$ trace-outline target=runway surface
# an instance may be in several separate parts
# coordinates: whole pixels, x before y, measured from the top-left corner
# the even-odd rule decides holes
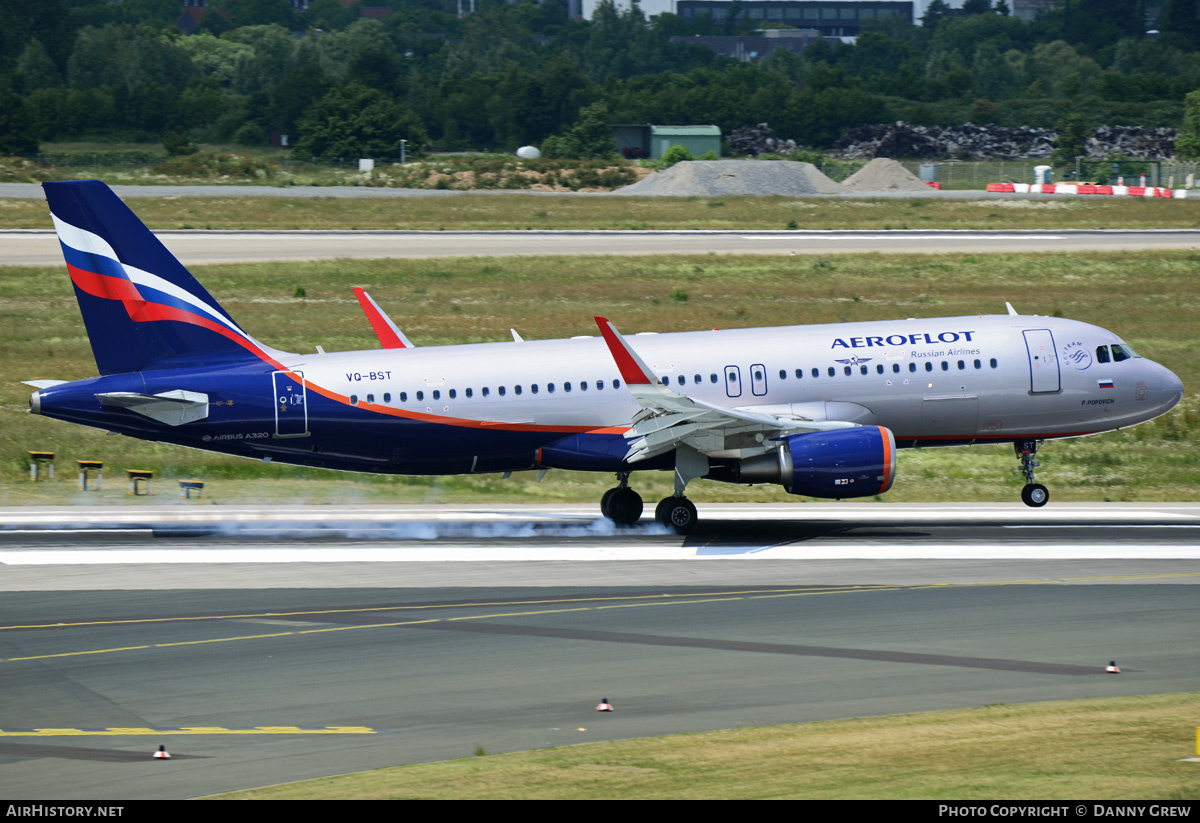
[[[409,762],[666,733],[1013,702],[1193,690],[1200,670],[1195,634],[1200,576],[1200,504],[1062,505],[1036,511],[1020,506],[860,505],[702,506],[698,531],[681,538],[649,524],[616,531],[597,518],[594,506],[237,507],[177,504],[152,506],[0,509],[0,683],[0,794],[41,799],[182,797]],[[164,764],[149,755],[164,744],[174,757]],[[612,715],[593,711],[601,697],[615,705]],[[1106,676],[1102,667],[1115,658],[1124,673]]]
[[[156,231],[156,235],[186,265],[277,260],[293,261],[338,258],[410,258],[531,255],[692,254],[765,254],[769,255],[859,253],[1046,252],[1200,249],[1200,231],[1174,230],[1022,231],[932,231],[910,230],[876,231],[514,231],[470,232],[322,231]],[[60,265],[63,257],[53,230],[0,231],[0,265]]]

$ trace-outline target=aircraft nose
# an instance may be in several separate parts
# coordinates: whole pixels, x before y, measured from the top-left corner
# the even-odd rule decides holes
[[[1179,377],[1165,367],[1155,363],[1155,371],[1150,384],[1162,406],[1162,412],[1168,411],[1181,401],[1183,393],[1183,384]]]

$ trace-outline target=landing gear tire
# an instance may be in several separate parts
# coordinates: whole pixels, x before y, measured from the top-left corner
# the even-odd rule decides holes
[[[1040,484],[1028,484],[1023,487],[1021,495],[1022,500],[1027,506],[1034,507],[1042,507],[1049,501],[1049,494],[1047,488]]]
[[[696,507],[691,501],[684,497],[673,497],[662,499],[656,508],[656,521],[679,534],[685,534],[691,531],[696,525],[698,518]]]
[[[612,519],[609,511],[609,506],[613,495],[620,491],[619,486],[608,490],[604,493],[601,499],[600,504],[602,515],[606,518]]]
[[[611,490],[602,498],[602,510],[605,516],[619,526],[631,526],[638,522],[643,512],[643,501],[639,494],[629,488],[625,487]]]

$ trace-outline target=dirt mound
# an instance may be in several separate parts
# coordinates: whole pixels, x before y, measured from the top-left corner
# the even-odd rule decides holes
[[[931,189],[895,160],[884,158],[875,158],[853,175],[843,181],[842,185],[847,191],[860,192],[908,191],[915,192],[927,192]]]
[[[776,195],[791,196],[815,194],[833,194],[843,192],[843,187],[832,181],[810,163],[786,161],[760,161],[725,160],[721,161],[681,161],[665,171],[654,174],[639,182],[616,190],[614,194],[636,196],[726,196],[749,195],[765,196]]]

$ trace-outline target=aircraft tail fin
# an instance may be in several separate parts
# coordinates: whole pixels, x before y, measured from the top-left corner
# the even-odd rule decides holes
[[[100,374],[123,373],[189,364],[224,363],[265,358],[268,350],[248,335],[134,214],[105,183],[96,180],[42,183]]]

